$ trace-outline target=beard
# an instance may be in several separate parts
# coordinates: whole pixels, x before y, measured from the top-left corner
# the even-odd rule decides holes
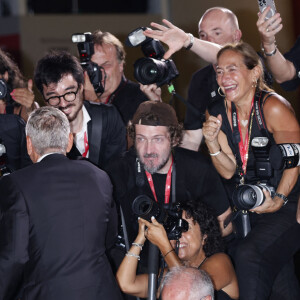
[[[76,99],[75,101],[68,104],[67,106],[63,107],[59,106],[58,109],[62,111],[67,117],[69,121],[70,122],[74,121],[77,117],[79,113],[82,108],[83,104],[83,95],[78,93],[78,98],[79,96],[78,103],[78,104],[75,103]],[[69,114],[67,114],[63,111],[74,106],[75,108],[76,109]]]
[[[166,153],[162,153],[161,160],[161,161],[159,164],[155,165],[153,161],[149,161],[148,165],[147,163],[146,165],[144,158],[157,158],[160,156],[156,153],[154,153],[144,154],[142,157],[137,151],[137,154],[138,158],[145,170],[151,174],[157,173],[160,170],[166,165],[170,157],[171,153],[171,149]]]

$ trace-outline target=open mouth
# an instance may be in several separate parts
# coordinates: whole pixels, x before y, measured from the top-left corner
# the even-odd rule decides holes
[[[235,84],[233,85],[223,86],[224,89],[226,93],[230,92],[236,89],[237,87],[237,85]]]

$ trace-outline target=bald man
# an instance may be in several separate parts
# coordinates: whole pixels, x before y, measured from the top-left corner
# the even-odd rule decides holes
[[[182,144],[182,147],[192,150],[198,151],[202,138],[202,125],[205,119],[205,112],[209,103],[222,99],[222,97],[218,92],[218,86],[214,69],[214,65],[210,64],[194,73],[190,83],[188,94],[188,100],[193,106],[197,108],[198,112],[197,114],[187,106],[184,127],[186,129]],[[200,39],[222,45],[229,43],[239,42],[242,36],[242,32],[239,28],[238,20],[235,14],[229,9],[221,7],[214,7],[207,10],[200,19],[198,26],[198,31]]]

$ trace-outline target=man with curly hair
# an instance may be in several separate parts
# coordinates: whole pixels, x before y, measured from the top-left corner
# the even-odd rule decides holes
[[[107,169],[114,187],[114,196],[123,213],[123,229],[128,237],[126,243],[132,243],[138,232],[137,216],[132,212],[132,203],[139,195],[146,195],[155,201],[162,207],[169,209],[175,204],[188,198],[195,199],[201,199],[211,207],[218,218],[223,236],[230,233],[231,227],[224,228],[223,222],[230,212],[229,204],[221,181],[214,168],[203,154],[178,147],[182,138],[182,125],[178,123],[175,111],[170,105],[161,102],[148,101],[141,103],[128,126],[129,136],[134,140],[134,146],[119,159],[111,163]],[[142,262],[147,261],[147,250],[142,252],[141,266],[147,266]]]

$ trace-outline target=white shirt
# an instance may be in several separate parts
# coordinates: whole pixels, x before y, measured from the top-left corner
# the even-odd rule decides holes
[[[75,137],[74,138],[74,143],[81,154],[83,154],[84,153],[86,149],[85,150],[84,136],[86,132],[87,139],[88,141],[87,123],[91,120],[90,116],[87,111],[85,107],[83,105],[82,109],[83,113],[83,124],[80,132],[76,133]],[[86,157],[88,158],[89,156],[89,152],[88,150]]]

